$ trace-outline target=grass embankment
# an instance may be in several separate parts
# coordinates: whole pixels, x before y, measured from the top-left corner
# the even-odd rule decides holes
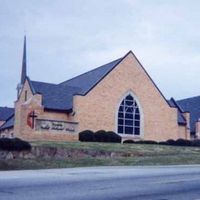
[[[105,157],[94,157],[90,155],[83,157],[59,159],[57,158],[48,158],[22,159],[6,160],[0,161],[0,170],[23,169],[36,169],[59,168],[71,167],[94,166],[111,166],[115,165],[120,166],[127,165],[131,166],[142,165],[161,165],[190,164],[200,164],[200,147],[186,147],[158,145],[136,144],[122,144],[100,143],[69,142],[31,142],[32,146],[48,147],[52,147],[63,148],[71,150],[93,150],[103,152],[120,152],[125,154],[123,156]]]

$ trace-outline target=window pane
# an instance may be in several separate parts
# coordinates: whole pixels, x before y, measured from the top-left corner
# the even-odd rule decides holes
[[[119,118],[123,118],[124,116],[122,112],[119,112],[118,115]]]
[[[123,121],[125,120],[121,119],[118,119],[118,125],[123,125]]]
[[[131,107],[127,107],[126,110],[126,112],[131,113],[133,113],[133,108]]]
[[[138,127],[139,127],[140,123],[140,121],[135,121],[135,126]]]
[[[126,104],[126,105],[131,106],[133,105],[133,101],[128,101],[127,99]]]
[[[133,127],[125,127],[125,134],[133,134]]]
[[[133,113],[126,113],[125,115],[126,119],[133,119]]]
[[[123,133],[123,126],[118,126],[118,133]]]
[[[133,134],[138,135],[140,134],[140,128],[135,128],[134,132],[136,132]]]
[[[126,98],[126,100],[132,100],[133,102],[133,97],[129,94]]]
[[[124,107],[122,106],[120,106],[119,111],[119,112],[123,112],[124,111]]]
[[[133,126],[133,120],[127,120],[126,118],[125,123],[125,125],[132,126]]]
[[[138,114],[136,114],[135,117],[136,120],[140,120],[140,115]]]
[[[139,108],[136,108],[135,111],[136,114],[139,114]]]

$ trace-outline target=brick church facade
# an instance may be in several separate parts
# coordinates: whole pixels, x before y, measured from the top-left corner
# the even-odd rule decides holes
[[[78,132],[88,129],[93,131],[102,130],[113,131],[121,135],[123,139],[164,141],[164,140],[181,138],[190,139],[191,126],[195,130],[199,123],[197,119],[191,122],[190,110],[184,110],[184,102],[175,101],[174,99],[166,100],[163,95],[131,50],[123,57],[59,84],[46,83],[31,80],[26,73],[26,40],[24,40],[24,48],[21,81],[18,87],[18,97],[15,103],[14,115],[10,116],[0,128],[0,133],[4,135],[6,130],[14,130],[14,137],[18,137],[27,140],[57,140],[74,141],[78,140]]]

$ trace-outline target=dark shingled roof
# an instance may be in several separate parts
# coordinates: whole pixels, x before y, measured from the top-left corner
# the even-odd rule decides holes
[[[90,71],[73,78],[62,83],[59,85],[66,86],[73,86],[81,88],[81,90],[79,93],[79,95],[84,95],[86,94],[97,84],[116,66],[122,61],[124,57],[121,58],[116,60],[115,60],[109,63],[99,67]]]
[[[170,100],[168,100],[169,105],[174,108],[177,108],[177,112],[178,122],[179,125],[186,125],[186,120],[182,113],[183,111],[182,110],[177,103],[172,97]]]
[[[9,118],[8,118],[6,122],[0,127],[0,131],[11,128],[15,127],[14,126],[14,114]]]
[[[14,114],[14,108],[4,107],[0,107],[0,121],[5,121]]]
[[[47,109],[58,110],[62,111],[71,112],[73,108],[73,96],[76,95],[84,95],[88,92],[116,66],[123,58],[121,58],[116,60],[102,66],[71,79],[62,83],[58,84],[54,84],[35,81],[30,80],[27,76],[27,79],[29,82],[31,89],[33,93],[42,94],[43,98],[42,99],[42,105]]]
[[[42,104],[46,109],[50,109],[64,111],[70,111],[73,107],[73,95],[77,94],[80,90],[80,88],[62,85],[53,84],[49,83],[40,82],[36,81],[31,81],[31,83],[35,93],[42,94]]]
[[[200,117],[200,96],[196,96],[196,97],[187,98],[187,99],[178,100],[177,102],[180,107],[186,112],[190,112],[190,122],[191,132],[194,133],[195,131],[195,124]]]

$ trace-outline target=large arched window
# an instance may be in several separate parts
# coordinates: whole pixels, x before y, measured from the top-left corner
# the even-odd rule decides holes
[[[137,103],[131,94],[128,94],[122,101],[119,107],[118,114],[118,133],[121,134],[125,134],[140,135],[140,123],[141,119],[139,107],[138,107]]]

